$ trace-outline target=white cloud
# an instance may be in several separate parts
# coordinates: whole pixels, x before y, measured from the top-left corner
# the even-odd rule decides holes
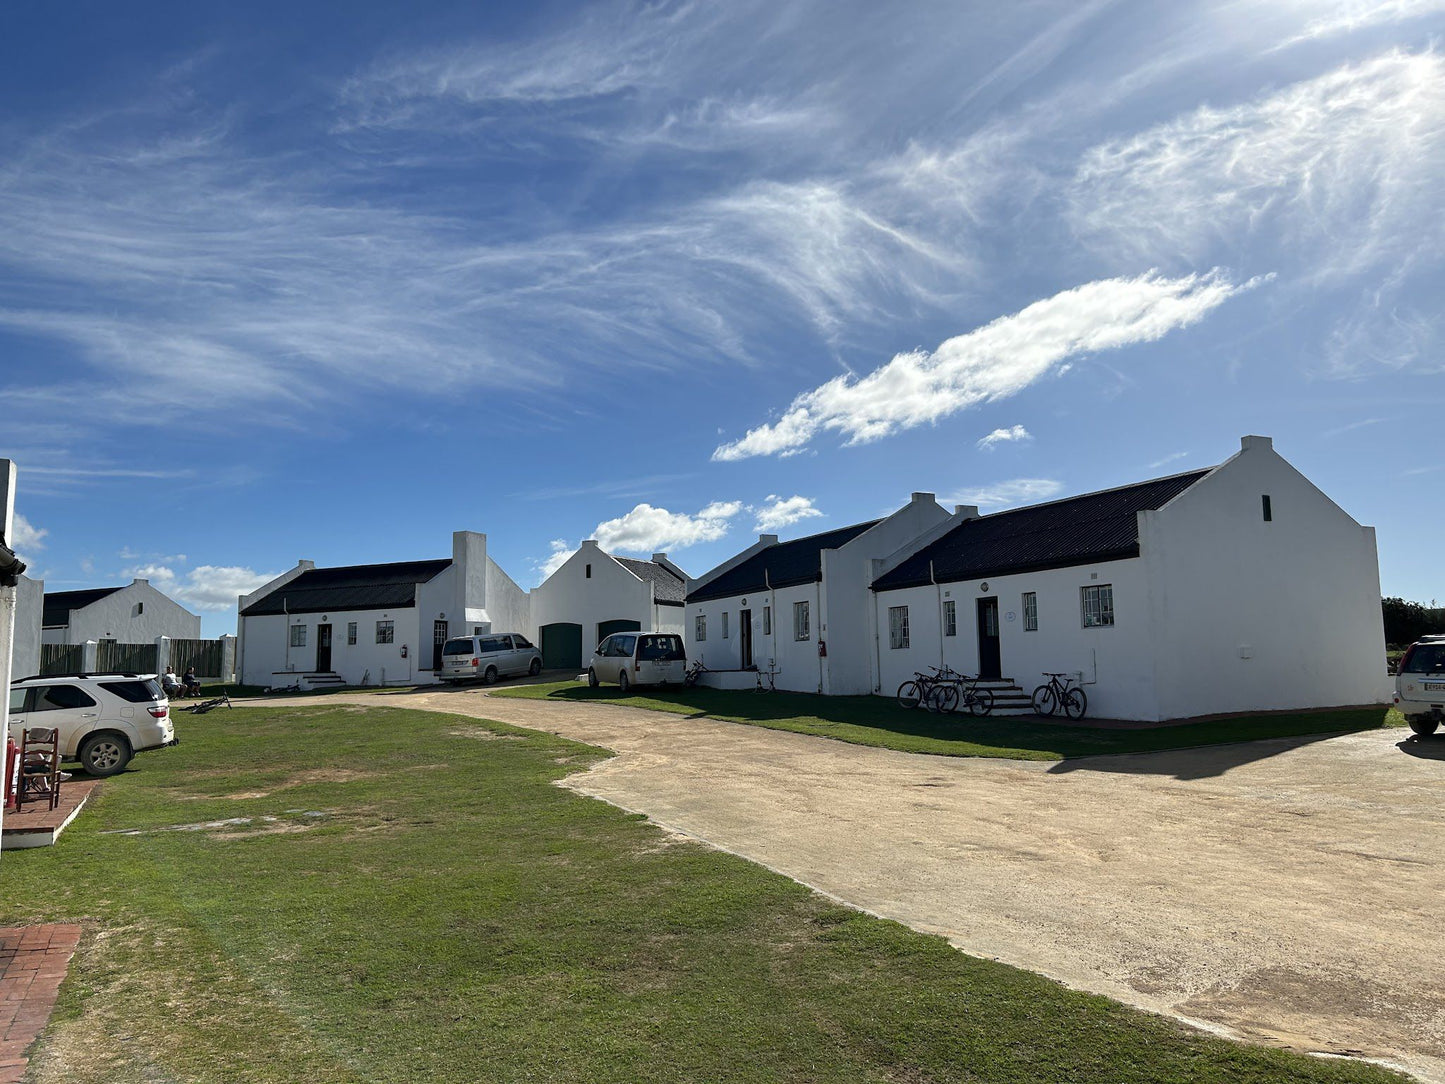
[[[1148,464],[1148,469],[1153,470],[1161,469],[1171,463],[1175,462],[1188,456],[1188,452],[1181,451],[1169,454],[1155,461]]]
[[[786,498],[769,494],[764,505],[755,509],[756,515],[755,532],[772,532],[807,518],[820,517],[824,514],[814,506],[811,499],[797,495]]]
[[[740,501],[720,501],[711,503],[694,515],[673,512],[642,502],[623,516],[600,523],[593,535],[604,550],[643,553],[671,550],[720,539],[727,533],[732,521],[744,508]]]
[[[538,574],[537,580],[539,584],[555,573],[576,551],[577,547],[571,545],[564,539],[554,539],[549,543],[550,553],[546,558],[533,562]]]
[[[1030,441],[1034,438],[1023,425],[1014,425],[1007,428],[997,428],[978,441],[976,446],[981,450],[989,451],[1002,443]]]
[[[22,554],[43,549],[45,537],[49,534],[48,529],[34,527],[25,516],[17,512],[13,516],[12,535],[7,541],[16,552]]]
[[[1250,102],[1226,108],[1203,107],[1132,137],[1095,146],[1082,157],[1069,193],[1069,218],[1080,235],[1102,246],[1154,259],[1169,250],[1197,260],[1216,243],[1238,244],[1251,235],[1264,235],[1303,256],[1318,275],[1339,275],[1377,264],[1393,264],[1418,254],[1438,260],[1445,234],[1445,187],[1438,182],[1445,170],[1445,61],[1436,53],[1391,52],[1360,64],[1345,66]]]
[[[1063,489],[1062,483],[1056,480],[1035,478],[1020,478],[969,489],[962,490],[947,497],[943,503],[950,505],[956,504],[975,505],[982,509],[1025,505],[1046,501],[1058,495]]]
[[[1439,13],[1445,10],[1445,0],[1344,0],[1328,6],[1330,10],[1308,22],[1302,31],[1283,44],[1290,45],[1303,41],[1350,33],[1369,27],[1399,22]],[[1318,0],[1305,0],[1305,6],[1315,10],[1320,6]]]
[[[235,607],[239,596],[247,594],[276,577],[279,573],[259,573],[249,567],[200,565],[181,574],[167,564],[154,563],[131,567],[123,575],[149,580],[154,587],[183,604],[208,612],[224,611]]]
[[[1220,304],[1258,281],[1235,284],[1218,270],[1171,279],[1152,272],[1137,277],[1100,280],[1056,294],[975,330],[945,341],[935,350],[904,353],[861,379],[841,376],[796,397],[778,421],[750,430],[744,437],[716,448],[712,459],[726,461],[800,450],[824,429],[842,432],[850,445],[868,442],[901,430],[936,421],[978,404],[1010,397],[1053,372],[1070,357],[1160,339],[1169,332],[1196,323]]]

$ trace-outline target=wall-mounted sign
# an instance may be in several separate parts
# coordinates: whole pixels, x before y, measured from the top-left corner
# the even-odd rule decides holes
[[[989,588],[988,582],[983,582],[980,586],[980,591],[985,594]]]
[[[1016,612],[1010,611],[1005,614],[1005,620],[1008,622],[1014,622],[1016,619]]]

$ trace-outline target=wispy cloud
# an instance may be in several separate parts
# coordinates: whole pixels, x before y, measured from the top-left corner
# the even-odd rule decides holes
[[[1045,501],[1059,494],[1063,488],[1061,481],[1038,478],[1019,478],[961,490],[950,495],[942,502],[948,505],[958,504],[975,505],[982,509],[1017,506]]]
[[[1280,48],[1301,42],[1355,32],[1366,28],[1405,21],[1445,12],[1445,0],[1344,0],[1327,7],[1325,13],[1309,20],[1300,33],[1288,39]],[[1319,8],[1318,0],[1309,0],[1309,8]]]
[[[1000,444],[1031,441],[1033,437],[1024,426],[1018,424],[1005,428],[997,428],[979,440],[976,445],[980,450],[991,451]]]
[[[823,513],[815,507],[811,499],[796,495],[786,498],[770,494],[763,505],[755,509],[756,520],[754,530],[760,532],[772,532],[808,518],[822,517]]]
[[[16,512],[13,517],[12,536],[7,540],[12,548],[22,555],[43,549],[45,545],[44,540],[49,533],[48,529],[35,527],[22,513]]]
[[[1321,433],[1321,437],[1330,438],[1364,428],[1384,423],[1391,419],[1376,417],[1356,421],[1332,428]]]
[[[561,568],[572,555],[576,553],[578,547],[572,545],[563,539],[554,539],[549,544],[549,554],[544,558],[533,562],[533,567],[537,574],[537,582],[540,583],[548,578]]]
[[[276,572],[262,573],[248,567],[201,565],[185,571],[179,571],[164,563],[150,563],[134,566],[124,571],[125,576],[149,580],[154,587],[183,604],[208,612],[220,612],[235,608],[239,596],[249,593],[277,576]]]
[[[1148,464],[1148,470],[1157,470],[1182,459],[1187,458],[1190,453],[1182,451],[1169,454],[1159,459]]]
[[[933,351],[901,354],[860,380],[842,376],[795,398],[778,420],[749,431],[744,437],[717,447],[712,458],[724,461],[797,452],[824,430],[840,431],[851,445],[873,441],[897,431],[932,422],[981,403],[1007,398],[1044,378],[1073,356],[1159,339],[1171,331],[1194,324],[1231,297],[1255,284],[1255,280],[1237,285],[1217,269],[1206,274],[1169,278],[1151,272],[1137,277],[1096,281],[1058,294],[966,334],[948,340]]]

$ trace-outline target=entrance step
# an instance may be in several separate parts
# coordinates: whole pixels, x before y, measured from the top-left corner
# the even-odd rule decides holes
[[[1032,714],[1031,694],[1008,678],[994,680],[982,680],[977,683],[980,688],[987,688],[994,698],[993,716],[1004,716]]]
[[[308,686],[312,688],[345,686],[346,682],[342,677],[334,672],[315,672],[303,674],[302,677]]]

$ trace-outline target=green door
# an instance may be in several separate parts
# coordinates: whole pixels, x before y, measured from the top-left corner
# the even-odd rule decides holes
[[[639,622],[630,620],[613,620],[598,623],[597,641],[598,645],[608,636],[618,632],[630,632],[641,631],[641,626]]]
[[[563,669],[580,670],[582,665],[582,625],[572,623],[556,623],[540,627],[540,642],[544,667],[551,669]]]

